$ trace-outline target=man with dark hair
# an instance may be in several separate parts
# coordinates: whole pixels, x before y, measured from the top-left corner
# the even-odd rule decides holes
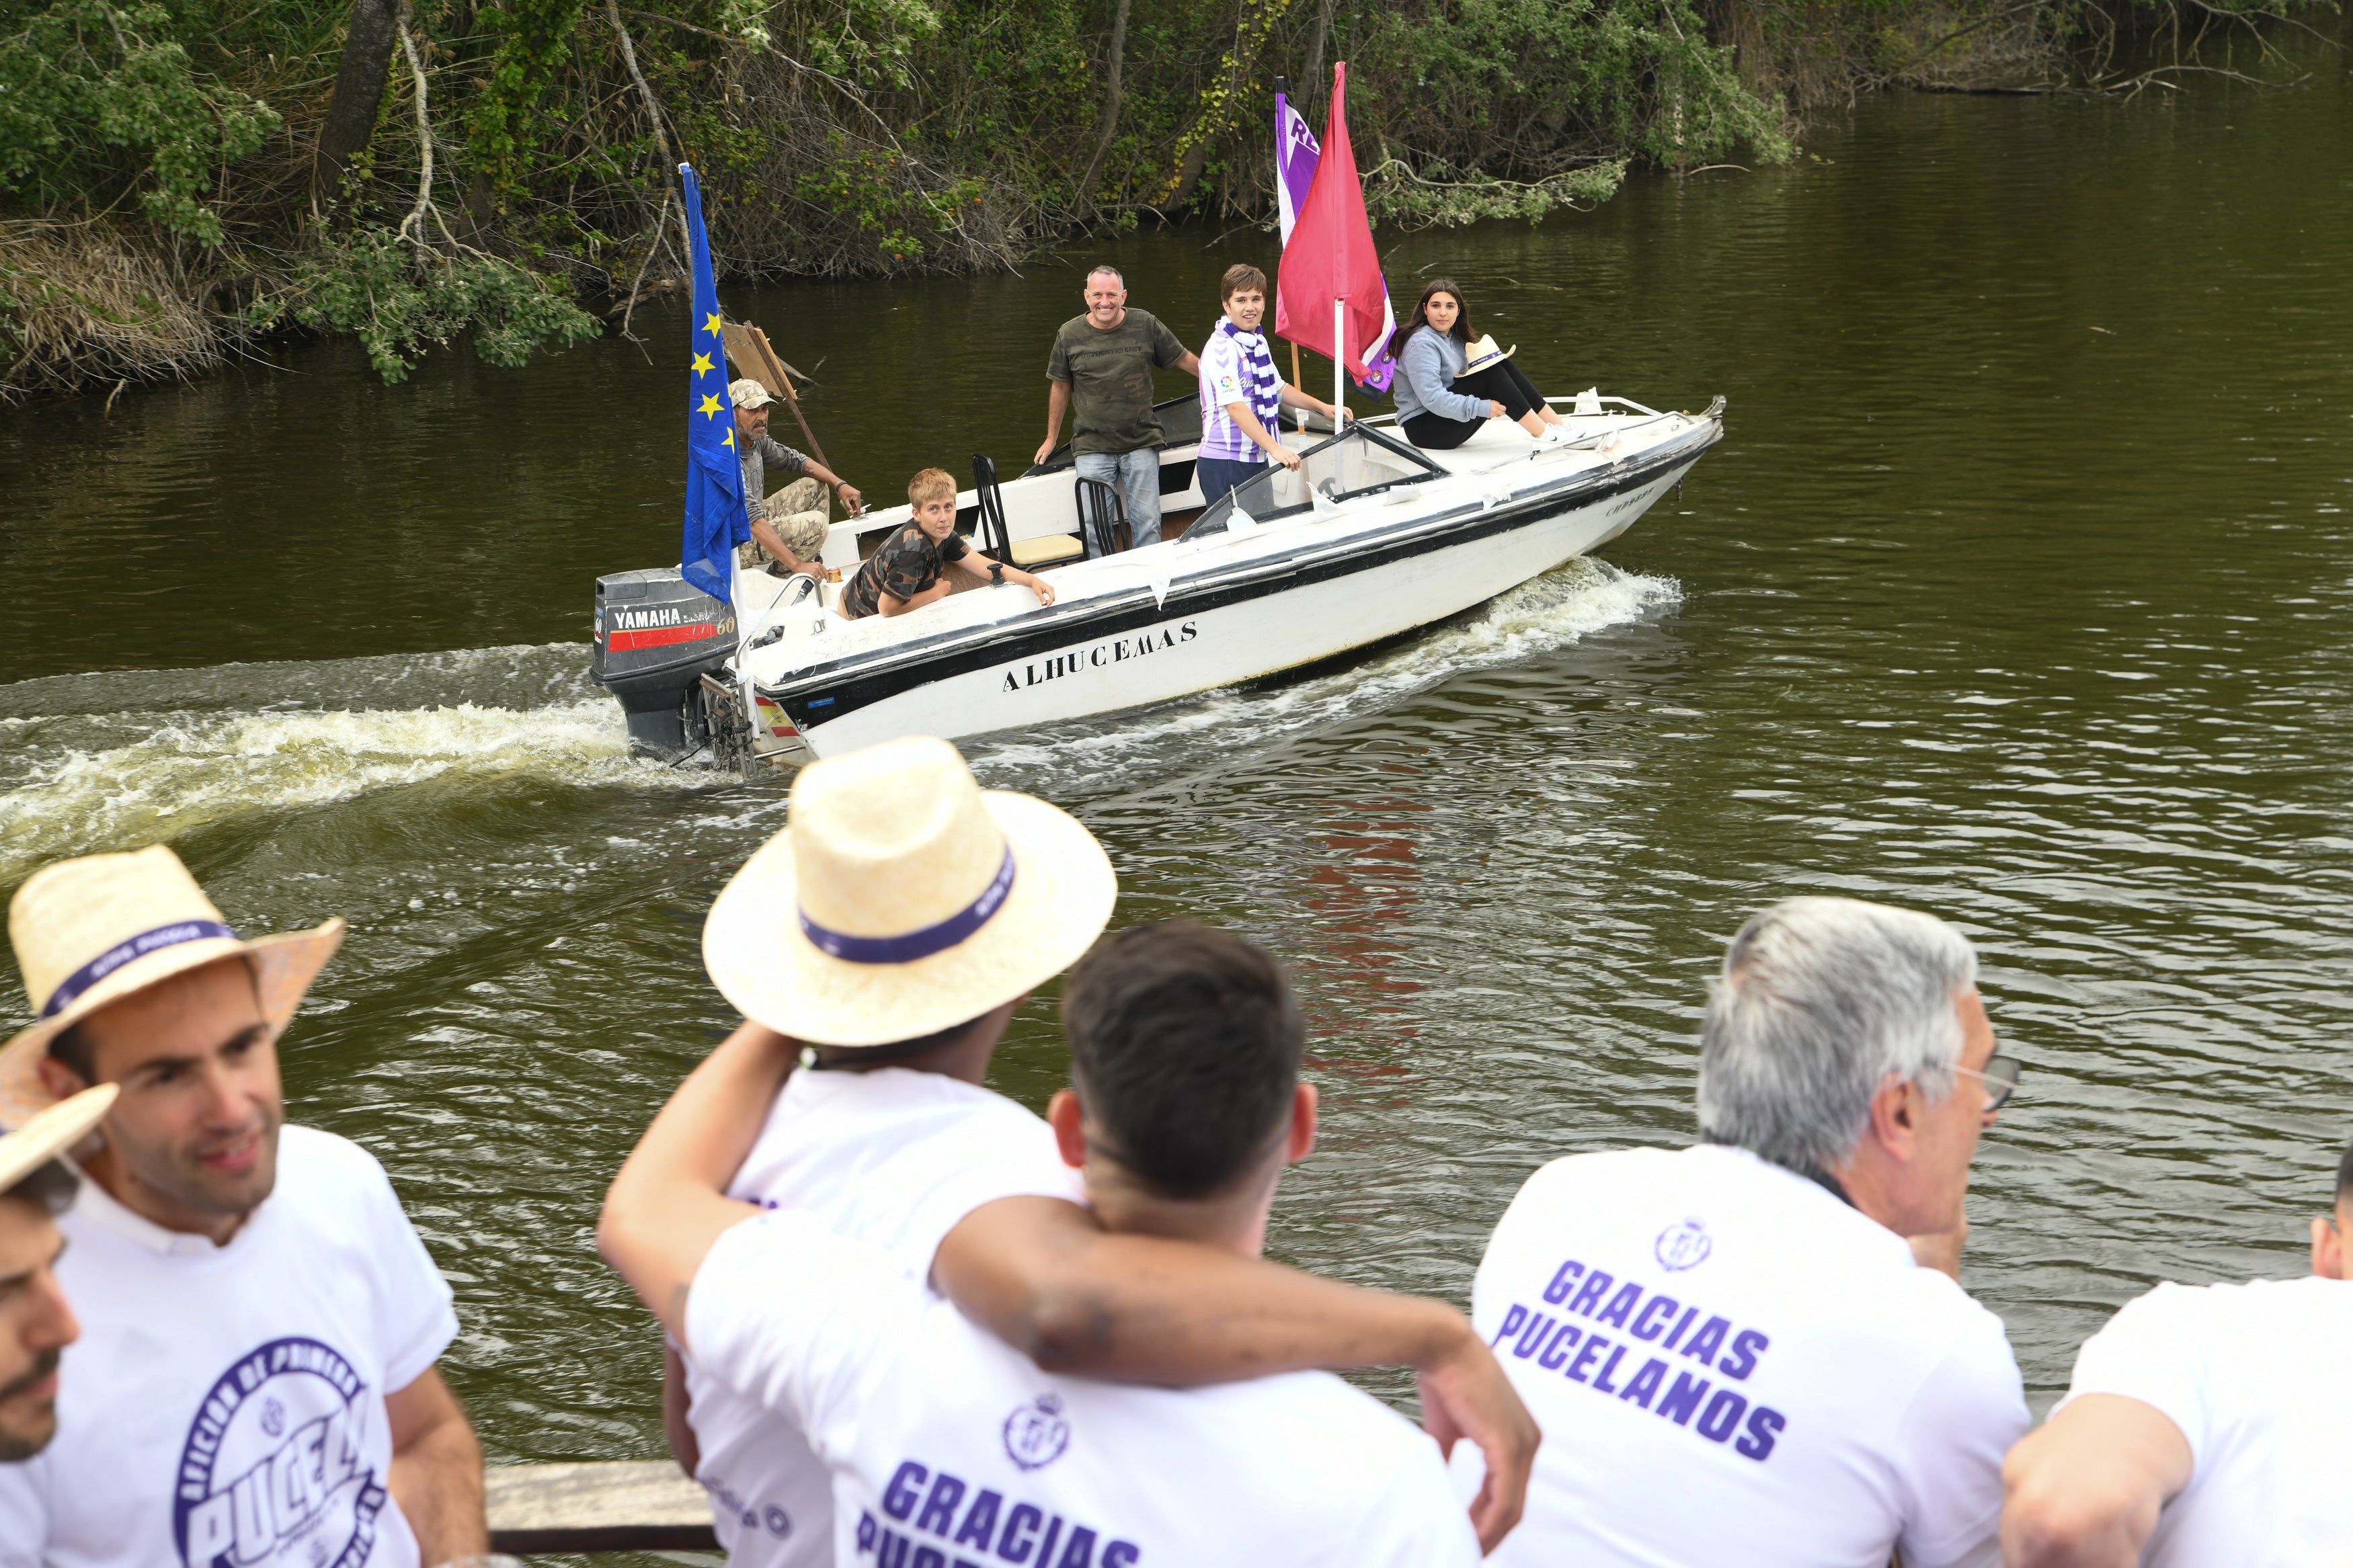
[[[345,1139],[285,1122],[276,1042],[344,931],[340,919],[311,930],[241,939],[169,848],[61,860],[33,874],[11,900],[8,930],[36,1020],[0,1050],[0,1124],[100,1084],[119,1086],[60,1229],[70,1247],[57,1272],[87,1330],[62,1384],[57,1440],[34,1459],[0,1469],[0,1563],[132,1568],[232,1560],[243,1568],[430,1568],[487,1550],[480,1452],[465,1413],[435,1368],[458,1329],[450,1295],[375,1160]]]
[[[2333,1214],[2312,1218],[2309,1278],[2189,1288],[2166,1282],[2127,1304],[2080,1349],[2069,1394],[2044,1426],[2017,1444],[2005,1464],[2004,1561],[2014,1568],[2189,1568],[2223,1563],[2269,1568],[2353,1563],[2353,1146],[2338,1163]]]
[[[704,962],[716,986],[750,1020],[690,1082],[752,1062],[786,1037],[806,1047],[801,1069],[729,1101],[743,1136],[697,1142],[710,1191],[760,1208],[793,1208],[889,1257],[909,1281],[933,1284],[974,1321],[1051,1370],[1175,1386],[1319,1365],[1414,1364],[1421,1374],[1426,1408],[1482,1447],[1504,1479],[1480,1502],[1481,1530],[1497,1536],[1516,1518],[1537,1435],[1498,1366],[1459,1311],[1440,1302],[1356,1289],[1230,1252],[1145,1235],[1107,1235],[1041,1119],[982,1086],[993,1050],[1024,994],[1085,952],[1109,918],[1117,888],[1108,858],[1082,825],[1042,800],[980,789],[952,745],[913,737],[812,765],[797,777],[786,828],[750,859],[715,901],[704,931]],[[675,1454],[712,1495],[715,1526],[735,1568],[832,1568],[834,1481],[793,1412],[770,1406],[672,1348],[665,1412]],[[609,1256],[635,1269],[672,1238],[665,1188],[617,1181],[599,1233]]]
[[[1472,1568],[1481,1545],[1449,1484],[1438,1447],[1393,1413],[1325,1373],[1293,1373],[1190,1390],[1107,1384],[1043,1370],[893,1268],[888,1257],[794,1209],[760,1213],[719,1194],[716,1175],[754,1131],[741,1106],[790,1068],[784,1041],[737,1036],[699,1068],[665,1109],[616,1181],[602,1233],[608,1258],[713,1375],[796,1416],[835,1478],[836,1560],[892,1564],[998,1559],[1036,1568],[1108,1568],[1218,1561]],[[1176,921],[1126,931],[1102,943],[1073,971],[1065,1002],[1074,1086],[1055,1094],[1048,1116],[1063,1160],[1082,1169],[1086,1195],[1105,1229],[1255,1258],[1282,1168],[1313,1148],[1316,1096],[1296,1078],[1304,1035],[1297,1005],[1267,955],[1229,936]]]
[[[1205,503],[1214,503],[1240,484],[1253,478],[1270,460],[1296,471],[1303,459],[1280,440],[1280,407],[1312,408],[1338,423],[1343,411],[1281,380],[1261,327],[1267,303],[1268,282],[1263,271],[1244,262],[1228,268],[1220,282],[1222,314],[1198,357],[1202,437],[1195,470]]]
[[[60,1352],[79,1337],[79,1329],[54,1272],[66,1245],[54,1221],[71,1203],[79,1182],[61,1156],[88,1135],[117,1096],[111,1085],[92,1089],[40,1114],[14,1133],[0,1138],[0,1463],[20,1462],[40,1452],[55,1435]]]
[[[1050,356],[1049,431],[1034,459],[1043,464],[1059,446],[1064,416],[1075,406],[1074,463],[1079,477],[1110,484],[1120,490],[1134,548],[1159,542],[1161,516],[1160,449],[1166,436],[1154,410],[1153,368],[1172,368],[1187,374],[1198,373],[1198,360],[1156,316],[1126,306],[1127,291],[1118,269],[1101,264],[1087,274],[1083,292],[1088,310],[1058,329]]]

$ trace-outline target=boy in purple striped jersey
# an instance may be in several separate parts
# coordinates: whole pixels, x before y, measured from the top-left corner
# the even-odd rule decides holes
[[[1203,432],[1196,469],[1205,503],[1213,503],[1252,476],[1271,458],[1289,468],[1298,469],[1301,458],[1278,439],[1281,406],[1313,409],[1336,421],[1340,416],[1333,406],[1280,380],[1260,325],[1265,312],[1268,281],[1262,270],[1245,263],[1229,268],[1220,282],[1224,314],[1198,357]]]

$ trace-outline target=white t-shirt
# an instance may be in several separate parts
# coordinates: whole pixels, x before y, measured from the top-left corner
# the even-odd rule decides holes
[[[1377,1402],[1325,1373],[1298,1373],[1184,1392],[1049,1374],[913,1283],[879,1249],[829,1232],[817,1216],[790,1209],[746,1221],[719,1239],[694,1281],[687,1310],[688,1340],[712,1372],[801,1422],[836,1477],[836,1562],[895,1567],[1157,1568],[1248,1563],[1298,1568],[1476,1568],[1479,1545],[1432,1441]]]
[[[2343,1568],[2353,1562],[2353,1282],[2310,1279],[2195,1288],[2164,1283],[2126,1306],[2079,1351],[2068,1401],[2094,1393],[2129,1396],[2157,1408],[2180,1429],[2195,1458],[2190,1483],[2165,1510],[2142,1562],[2148,1568],[2182,1568],[2226,1563],[2236,1568]]]
[[[392,1440],[384,1400],[429,1370],[458,1331],[450,1290],[419,1242],[380,1165],[358,1145],[323,1131],[289,1125],[280,1131],[276,1188],[226,1245],[153,1226],[88,1181],[60,1226],[69,1243],[58,1274],[84,1332],[62,1361],[58,1436],[36,1459],[0,1467],[0,1565],[102,1568],[417,1568],[418,1546],[388,1487]]]
[[[1705,1145],[1677,1152],[1646,1149],[1566,1157],[1535,1172],[1499,1223],[1475,1279],[1473,1317],[1545,1432],[1524,1521],[1491,1558],[1496,1568],[1556,1563],[1883,1568],[1899,1543],[1907,1568],[1996,1563],[2002,1456],[2030,1425],[2019,1373],[2000,1321],[1939,1272],[1916,1267],[1908,1245],[1819,1184],[1736,1149]],[[1456,1450],[1465,1481],[1477,1475],[1474,1449]]]
[[[911,1280],[925,1281],[941,1241],[972,1210],[1003,1196],[1039,1195],[1084,1202],[1080,1175],[1061,1162],[1050,1127],[1033,1113],[997,1093],[935,1073],[883,1068],[866,1072],[800,1070],[789,1077],[752,1152],[729,1187],[731,1196],[773,1208],[786,1205],[818,1213],[829,1226],[882,1247]],[[696,1477],[712,1498],[715,1528],[734,1568],[832,1568],[831,1477],[793,1420],[740,1394],[688,1357],[689,1416],[700,1447]]]

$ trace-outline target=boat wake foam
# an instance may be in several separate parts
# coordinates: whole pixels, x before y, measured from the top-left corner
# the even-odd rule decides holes
[[[467,785],[509,776],[570,784],[666,788],[708,787],[709,780],[631,758],[625,726],[610,698],[585,681],[582,647],[563,644],[284,665],[240,665],[197,670],[72,676],[0,688],[0,885],[58,857],[132,847],[248,814],[319,806],[375,791],[439,780]]]
[[[1681,586],[1672,578],[1626,572],[1605,562],[1580,556],[1469,613],[1360,663],[1271,689],[1226,690],[1181,700],[1153,710],[1075,721],[1041,732],[981,738],[965,744],[986,783],[1060,799],[1134,786],[1157,771],[1195,767],[1204,756],[1286,739],[1330,724],[1372,714],[1453,677],[1518,661],[1575,644],[1590,634],[1635,622],[1681,601]]]

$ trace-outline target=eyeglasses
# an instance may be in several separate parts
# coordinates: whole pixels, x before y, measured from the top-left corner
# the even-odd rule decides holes
[[[1983,1112],[1989,1114],[1998,1111],[2015,1094],[2022,1071],[2021,1059],[2002,1055],[1989,1057],[1985,1069],[1970,1069],[1955,1065],[1952,1071],[1979,1078],[1984,1082],[1986,1098]]]

